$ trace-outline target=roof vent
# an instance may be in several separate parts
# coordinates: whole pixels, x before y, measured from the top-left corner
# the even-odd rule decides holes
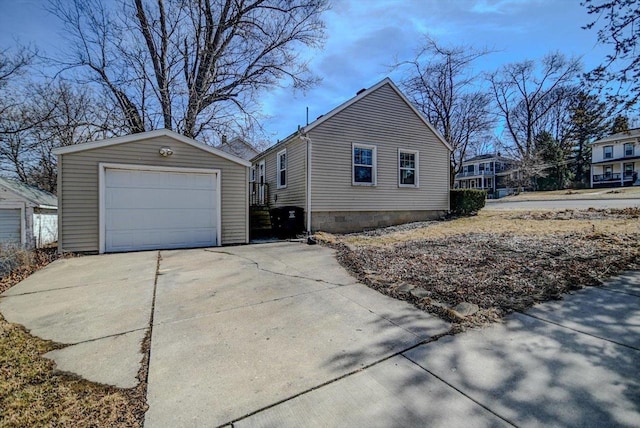
[[[317,117],[316,120],[317,120],[323,117],[325,115],[321,115]]]
[[[356,95],[356,96],[361,94],[362,93],[366,91],[366,88],[363,88],[357,92]]]

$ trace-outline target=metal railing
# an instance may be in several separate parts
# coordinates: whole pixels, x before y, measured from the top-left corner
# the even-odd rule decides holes
[[[269,188],[268,183],[249,182],[249,190],[250,206],[269,206]]]
[[[612,181],[621,181],[621,173],[607,173],[603,174],[593,175],[593,182]],[[633,180],[634,171],[627,171],[623,173],[623,180],[626,181]]]
[[[456,178],[460,178],[476,176],[493,176],[495,172],[487,170],[482,170],[484,171],[464,171],[457,174],[456,173]]]

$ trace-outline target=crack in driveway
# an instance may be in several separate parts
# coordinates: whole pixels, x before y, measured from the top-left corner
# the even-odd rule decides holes
[[[318,282],[335,286],[344,286],[358,284],[357,281],[352,283],[346,284],[341,284],[335,283],[321,279],[315,278],[310,278],[307,276],[290,274],[274,271],[261,267],[259,262],[248,257],[240,255],[225,251],[215,251],[206,249],[208,250],[203,250],[211,253],[222,254],[240,258],[250,262],[255,265],[258,270],[276,275],[293,278],[306,280]],[[295,268],[286,264],[287,263],[281,262],[286,266],[290,268],[295,270]]]

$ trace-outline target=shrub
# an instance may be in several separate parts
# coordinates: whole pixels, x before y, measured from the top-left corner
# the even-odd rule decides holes
[[[473,189],[454,189],[450,191],[450,212],[457,215],[470,215],[477,212],[485,206],[486,197],[487,195],[486,191]]]
[[[0,293],[1,293],[27,277],[32,273],[58,258],[57,247],[31,250],[24,249],[19,246],[7,245],[0,245]]]

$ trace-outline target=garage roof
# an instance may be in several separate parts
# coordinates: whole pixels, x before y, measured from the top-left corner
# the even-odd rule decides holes
[[[168,137],[231,161],[250,168],[251,163],[238,157],[175,132],[167,129],[156,130],[107,139],[58,148],[53,151],[54,154],[60,155],[107,147],[122,144],[148,139],[160,137]]]
[[[28,185],[18,181],[0,177],[0,185],[9,191],[29,201],[40,208],[57,209],[58,202],[56,196],[33,186]]]

